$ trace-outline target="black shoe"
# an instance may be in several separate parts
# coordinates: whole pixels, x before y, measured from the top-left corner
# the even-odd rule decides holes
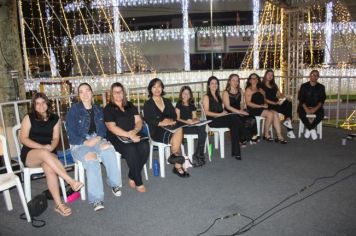
[[[185,178],[190,177],[189,173],[185,172],[183,168],[181,167],[177,169],[175,166],[172,170],[173,173],[182,178]],[[178,170],[178,169],[183,171],[183,173],[180,173]]]
[[[234,156],[236,160],[242,160],[241,155],[236,155],[238,156]]]
[[[270,137],[266,137],[264,136],[263,138],[265,141],[272,142],[274,141],[274,139]]]
[[[194,155],[193,158],[193,163],[191,163],[194,168],[198,167],[202,167],[203,165],[204,164],[198,156]]]
[[[275,142],[279,142],[281,144],[287,144],[287,141],[286,140],[277,138],[276,140],[275,138]]]
[[[177,164],[175,163],[182,164],[185,162],[185,158],[182,156],[176,156],[175,154],[171,154],[168,159],[167,161],[171,164]]]
[[[255,144],[259,141],[260,137],[258,136],[254,137],[256,138],[251,138],[250,142],[252,143],[250,144]]]

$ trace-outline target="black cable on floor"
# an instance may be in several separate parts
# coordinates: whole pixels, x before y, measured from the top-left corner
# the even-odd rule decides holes
[[[343,178],[320,189],[315,191],[308,195],[298,200],[294,201],[286,206],[279,209],[256,223],[255,222],[271,211],[290,199],[300,194],[314,185],[319,181],[336,177],[339,173],[351,167],[356,164],[356,162],[354,162],[345,167],[338,170],[332,175],[328,176],[318,177],[313,180],[311,184],[305,186],[298,191],[290,195],[284,199],[255,218],[250,217],[237,212],[223,217],[216,218],[208,228],[202,232],[196,235],[198,236],[202,235],[208,232],[215,224],[219,220],[223,220],[232,217],[238,216],[242,216],[247,219],[252,220],[251,221],[232,234],[227,235],[229,236],[240,235],[248,231],[259,224],[281,211],[310,197],[317,193],[321,192],[328,188],[349,178],[356,174],[355,172]]]

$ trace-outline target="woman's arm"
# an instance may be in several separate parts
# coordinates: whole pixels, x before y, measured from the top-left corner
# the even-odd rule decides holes
[[[21,126],[20,134],[19,137],[22,144],[30,148],[37,149],[41,149],[45,148],[45,145],[40,144],[30,139],[29,136],[30,131],[31,127],[31,123],[28,115],[26,115],[22,121]]]
[[[58,145],[60,137],[60,128],[61,120],[59,119],[55,126],[53,128],[53,133],[51,142],[50,147],[51,147],[49,151],[51,151],[55,150],[55,149]]]
[[[251,89],[249,88],[247,88],[245,92],[245,97],[246,105],[253,108],[265,108],[265,105],[259,105],[252,102],[251,103],[252,95],[253,95]]]

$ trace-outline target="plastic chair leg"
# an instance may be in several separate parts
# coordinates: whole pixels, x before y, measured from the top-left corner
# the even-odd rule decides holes
[[[22,205],[25,212],[26,217],[27,221],[27,222],[31,222],[31,219],[28,208],[24,194],[23,189],[21,183],[19,179],[16,179],[16,185],[18,192],[21,202]]]
[[[6,207],[8,211],[14,210],[13,209],[13,204],[12,206],[11,196],[9,190],[4,190],[3,193]]]

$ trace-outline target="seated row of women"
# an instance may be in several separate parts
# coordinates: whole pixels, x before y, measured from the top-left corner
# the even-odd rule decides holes
[[[139,136],[143,126],[143,121],[136,108],[127,98],[124,86],[119,83],[112,84],[110,92],[111,96],[110,101],[104,109],[92,103],[93,93],[91,86],[85,82],[78,86],[78,93],[80,102],[73,104],[68,112],[65,123],[73,157],[81,162],[86,170],[89,203],[93,204],[95,211],[103,209],[104,195],[101,170],[101,163],[105,165],[107,176],[107,182],[115,196],[121,196],[121,174],[117,164],[115,151],[120,152],[129,166],[128,181],[129,186],[140,192],[147,191],[142,181],[141,172],[149,154],[149,147],[148,142]],[[231,156],[241,161],[240,145],[247,141],[258,142],[256,123],[254,116],[262,116],[266,118],[264,137],[266,141],[272,141],[268,132],[271,122],[277,132],[277,142],[286,143],[282,136],[278,113],[277,109],[286,105],[280,105],[273,99],[265,99],[260,80],[257,74],[251,74],[247,81],[245,97],[240,89],[238,75],[232,74],[229,78],[226,89],[221,99],[219,87],[219,80],[213,76],[208,79],[207,86],[207,93],[203,99],[203,107],[211,127],[229,127],[231,134]],[[194,124],[199,122],[192,92],[189,86],[182,86],[179,96],[180,100],[174,108],[170,100],[164,98],[164,85],[160,79],[156,78],[151,80],[148,86],[149,99],[144,103],[144,118],[148,125],[151,137],[154,141],[166,143],[171,145],[171,154],[168,159],[169,163],[174,164],[173,173],[180,177],[186,178],[190,176],[183,167],[184,159],[180,152],[183,134],[198,134],[198,143],[193,159],[193,167],[205,165],[205,158],[204,151],[207,134],[204,126],[194,126],[179,128],[174,132],[168,131],[165,126],[175,125],[177,121],[188,124]],[[58,144],[60,129],[60,124],[58,116],[49,112],[49,101],[45,94],[39,93],[32,98],[32,111],[23,119],[20,138],[23,145],[21,156],[24,164],[29,167],[42,166],[46,175],[48,186],[56,205],[55,210],[63,216],[71,215],[71,209],[61,202],[59,192],[57,176],[64,178],[76,192],[84,185],[69,176],[55,155],[54,150]],[[268,71],[266,75],[266,95],[268,90],[278,91],[273,78],[273,71]],[[243,110],[242,102],[244,97],[246,101],[247,111]],[[123,142],[118,136],[129,138],[131,142]],[[290,122],[291,116],[286,115],[286,123]],[[271,106],[266,105],[265,100]]]

